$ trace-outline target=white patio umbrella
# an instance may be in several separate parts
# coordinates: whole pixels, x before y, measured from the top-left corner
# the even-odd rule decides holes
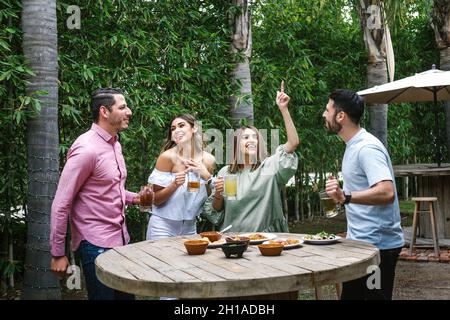
[[[450,100],[450,71],[444,71],[436,69],[434,64],[432,69],[412,76],[388,83],[363,90],[357,93],[363,97],[366,103],[378,103],[383,104],[409,102],[418,102],[433,101],[434,103],[436,130],[439,128],[437,104],[437,101]],[[439,167],[441,160],[440,149],[435,141],[435,145],[439,149],[436,153],[436,161]],[[438,136],[435,134],[435,140]]]

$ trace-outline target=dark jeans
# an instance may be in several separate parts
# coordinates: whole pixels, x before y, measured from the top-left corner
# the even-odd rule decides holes
[[[381,279],[381,289],[370,289],[367,285],[367,279],[373,275],[370,274],[361,278],[342,283],[343,284],[341,300],[392,300],[392,294],[394,282],[396,264],[402,248],[401,247],[387,250],[380,250],[380,255],[381,261],[379,266]],[[371,284],[372,281],[368,280]]]
[[[98,280],[95,271],[95,260],[98,255],[110,249],[111,248],[104,248],[96,246],[85,240],[83,240],[78,248],[77,253],[80,255],[82,267],[84,273],[85,279],[88,295],[88,300],[134,300],[134,295],[115,290],[106,286]]]

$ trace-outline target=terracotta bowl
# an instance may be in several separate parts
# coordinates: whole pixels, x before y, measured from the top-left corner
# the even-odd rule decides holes
[[[284,248],[284,245],[279,243],[270,243],[268,244],[262,244],[258,245],[258,247],[262,255],[267,256],[276,256],[280,255]]]
[[[244,252],[247,248],[247,244],[245,243],[226,243],[221,246],[222,250],[227,258],[232,258],[230,257],[234,256],[238,258],[242,258],[242,256]]]
[[[204,254],[208,246],[208,241],[204,240],[186,240],[184,243],[186,249],[189,255],[199,255]]]
[[[202,238],[205,237],[206,237],[212,242],[218,241],[222,236],[219,232],[215,231],[208,231],[206,232],[201,232],[200,235]]]

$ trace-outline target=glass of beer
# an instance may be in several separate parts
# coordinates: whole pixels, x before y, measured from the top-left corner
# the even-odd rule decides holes
[[[334,201],[332,198],[330,198],[325,190],[321,191],[320,190],[319,196],[320,194],[320,200],[322,209],[324,212],[326,217],[328,218],[332,218],[338,215],[339,214],[339,210],[338,206]]]
[[[199,191],[200,187],[200,176],[199,172],[195,171],[189,171],[187,174],[187,188],[189,192],[193,192],[194,193]]]
[[[224,188],[225,196],[226,196],[228,200],[234,200],[236,199],[237,191],[237,176],[234,174],[226,174],[224,178]]]
[[[142,186],[141,187],[139,195],[140,195],[140,211],[143,212],[151,212],[151,208],[153,203],[154,194],[153,189],[153,185],[149,183],[149,184]]]

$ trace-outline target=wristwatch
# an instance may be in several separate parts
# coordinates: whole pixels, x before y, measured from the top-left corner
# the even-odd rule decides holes
[[[351,197],[351,193],[347,194],[344,192],[345,201],[344,199],[343,205],[349,204],[351,200],[352,196]]]

